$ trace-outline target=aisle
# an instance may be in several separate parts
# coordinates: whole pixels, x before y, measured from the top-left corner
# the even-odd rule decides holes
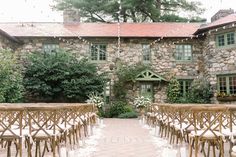
[[[103,137],[101,137],[98,141],[97,150],[94,155],[94,157],[157,157],[158,151],[156,146],[153,142],[153,138],[148,129],[143,128],[139,123],[140,122],[136,119],[104,119],[104,123],[106,126],[103,131]]]

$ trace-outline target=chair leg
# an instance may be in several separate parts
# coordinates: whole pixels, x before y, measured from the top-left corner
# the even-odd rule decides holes
[[[215,144],[213,144],[213,157],[216,157],[215,146]]]
[[[7,141],[7,157],[11,157],[11,145],[12,141]]]
[[[192,142],[193,142],[191,138],[190,138],[189,151],[189,157],[192,157],[192,151],[193,147],[192,146]]]
[[[210,155],[210,142],[208,140],[208,149],[207,156],[209,157]]]
[[[19,153],[19,147],[17,143],[17,141],[14,142],[16,151],[15,157],[17,157]]]
[[[56,157],[56,153],[55,149],[56,149],[55,136],[53,136],[52,141],[52,147],[53,157]]]
[[[30,137],[27,137],[26,140],[27,145],[27,149],[28,157],[31,157],[31,148]]]
[[[195,157],[198,157],[198,137],[195,137],[195,141],[194,139],[195,143]]]

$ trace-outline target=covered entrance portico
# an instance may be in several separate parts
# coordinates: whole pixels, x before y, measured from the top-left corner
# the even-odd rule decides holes
[[[151,98],[154,103],[155,101],[155,94],[157,88],[155,87],[160,87],[161,82],[164,81],[166,82],[167,81],[166,79],[162,77],[150,70],[144,70],[146,71],[142,71],[138,76],[137,74],[136,81],[138,82],[139,88],[139,95],[146,96]]]

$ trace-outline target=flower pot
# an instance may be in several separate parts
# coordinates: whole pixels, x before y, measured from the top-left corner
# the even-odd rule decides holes
[[[145,113],[145,107],[140,107],[139,110],[140,115],[143,116]]]
[[[220,101],[236,101],[236,96],[226,96],[222,97],[217,97],[217,100]]]

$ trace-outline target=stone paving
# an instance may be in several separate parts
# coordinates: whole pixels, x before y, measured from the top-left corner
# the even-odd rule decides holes
[[[139,123],[141,122],[137,119],[104,119],[104,123],[106,126],[103,131],[103,136],[98,141],[97,150],[93,156],[94,157],[188,157],[188,144],[178,145],[169,145],[168,140],[159,137],[155,135],[155,129],[151,129],[144,125]],[[187,151],[183,154],[186,154],[186,156],[180,155],[181,154],[174,156],[169,154],[167,150],[172,150],[180,151],[182,147]],[[226,143],[225,149],[225,153],[224,157],[229,157],[228,148],[230,147]],[[199,153],[198,157],[203,157],[203,153]],[[212,151],[209,157],[213,157]]]
[[[103,137],[98,142],[97,151],[94,156],[95,157],[156,157],[157,155],[156,149],[154,144],[151,143],[152,138],[149,133],[150,132],[146,129],[142,128],[137,119],[106,119],[105,118],[104,123],[106,126],[103,131]]]

